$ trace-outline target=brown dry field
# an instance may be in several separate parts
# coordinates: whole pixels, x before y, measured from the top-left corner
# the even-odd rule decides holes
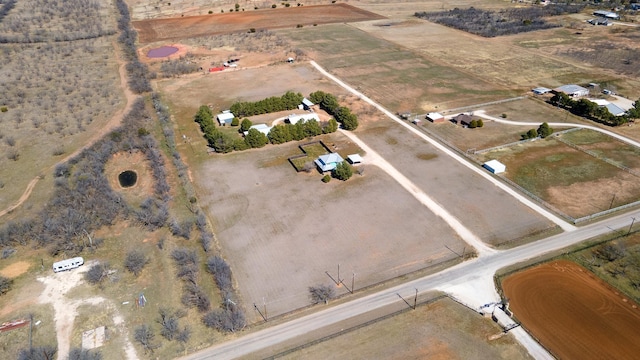
[[[327,184],[322,183],[320,173],[297,173],[286,160],[288,156],[301,153],[295,142],[279,146],[269,146],[264,149],[224,155],[215,155],[194,170],[193,174],[199,191],[199,201],[213,218],[214,226],[225,256],[229,259],[245,305],[266,301],[268,313],[272,316],[309,305],[307,286],[332,283],[325,270],[337,277],[337,266],[341,263],[341,277],[346,279],[356,272],[356,287],[361,288],[455,258],[445,246],[461,252],[464,244],[450,228],[421,204],[385,173],[372,166],[367,167],[364,176],[356,175],[346,182],[334,180]],[[343,157],[355,150],[341,134],[320,137],[328,144],[336,144]],[[260,315],[250,310],[247,315],[250,321],[257,321]],[[346,292],[345,288],[337,288],[338,295]]]
[[[380,19],[384,17],[343,3],[339,4],[312,6],[294,7],[282,9],[273,9],[257,11],[197,16],[135,21],[131,23],[138,32],[140,43],[147,43],[165,40],[248,31],[252,28],[258,30],[283,28],[317,24],[342,23]]]
[[[416,310],[409,310],[394,316],[348,332],[342,335],[283,356],[282,359],[298,359],[303,358],[308,360],[337,358],[356,359],[430,359],[434,360],[463,359],[532,359],[526,350],[510,335],[491,340],[491,337],[502,333],[501,327],[489,319],[481,317],[475,312],[449,299],[445,298],[432,303],[418,306]]]
[[[637,359],[640,348],[636,332],[640,326],[640,310],[634,303],[611,288],[586,269],[568,261],[560,260],[534,267],[507,277],[502,283],[505,296],[510,300],[510,307],[515,315],[522,323],[524,327],[558,358],[563,359]]]
[[[553,224],[543,217],[479,176],[440,152],[420,138],[409,133],[404,129],[387,122],[377,122],[364,125],[363,129],[358,131],[358,136],[370,146],[385,157],[392,165],[460,220],[460,222],[487,243],[496,246],[519,239],[554,228]],[[489,211],[487,205],[491,204]]]

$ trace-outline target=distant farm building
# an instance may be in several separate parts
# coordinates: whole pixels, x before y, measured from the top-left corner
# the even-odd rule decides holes
[[[352,154],[347,156],[347,159],[350,164],[354,165],[362,163],[363,159],[362,158],[359,154]]]
[[[489,161],[484,163],[483,166],[484,168],[493,173],[496,174],[502,173],[506,171],[506,166],[497,160],[491,160]]]
[[[533,89],[532,88],[532,92],[537,95],[540,95],[551,92],[553,90],[545,87],[537,87]]]
[[[453,118],[454,123],[464,126],[468,126],[470,125],[473,118],[472,116],[465,114],[459,114]]]
[[[265,124],[255,124],[257,125],[252,125],[248,130],[255,129],[264,134],[264,135],[268,135],[271,129],[272,128]],[[244,131],[243,133],[245,137],[248,133],[248,131]]]
[[[635,11],[640,10],[640,3],[633,3],[629,5],[630,9]]]
[[[439,113],[435,112],[431,112],[426,115],[426,119],[434,123],[441,123],[445,122],[445,119],[443,115]]]
[[[84,261],[82,257],[73,257],[75,258],[68,259],[53,263],[53,271],[55,272],[59,272],[74,269],[79,267],[84,264]]]
[[[618,20],[620,19],[620,17],[617,13],[609,11],[601,10],[597,10],[593,12],[594,17],[595,16],[602,17],[609,19]]]
[[[316,104],[315,104],[306,98],[303,98],[302,102],[300,105],[301,109],[308,110],[306,111],[311,111],[315,110],[316,106]]]
[[[217,121],[219,122],[220,126],[224,126],[228,124],[230,125],[235,117],[234,114],[227,110],[226,110],[216,116]]]
[[[588,100],[596,104],[601,107],[605,107],[610,113],[616,116],[621,116],[625,114],[626,110],[617,105],[610,102],[604,99],[590,99]]]
[[[296,123],[300,122],[304,123],[310,120],[320,121],[318,115],[315,113],[310,113],[306,114],[292,114],[288,116],[285,120],[285,122],[292,124],[296,124]]]
[[[345,160],[337,153],[332,153],[328,154],[322,155],[314,161],[320,171],[323,173],[325,172],[334,170],[338,164]]]
[[[553,90],[554,92],[559,93],[564,93],[569,96],[574,98],[581,97],[589,95],[589,90],[585,88],[578,85],[572,84],[570,85],[564,85],[557,88]]]

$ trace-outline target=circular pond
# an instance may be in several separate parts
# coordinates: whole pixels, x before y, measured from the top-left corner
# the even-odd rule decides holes
[[[137,173],[133,171],[129,170],[128,170],[119,174],[118,179],[119,182],[122,187],[126,188],[131,187],[135,185],[137,181]]]
[[[166,57],[175,53],[179,50],[177,47],[169,46],[163,46],[161,47],[152,49],[148,51],[147,56],[147,57],[152,58],[159,58]]]

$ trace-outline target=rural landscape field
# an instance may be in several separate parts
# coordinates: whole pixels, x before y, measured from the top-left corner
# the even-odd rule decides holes
[[[0,305],[0,349],[7,359],[332,358],[516,358],[520,359],[631,358],[638,350],[631,333],[639,326],[640,220],[640,44],[640,15],[632,4],[574,2],[545,4],[497,0],[445,2],[388,0],[277,2],[115,0],[110,2],[0,0]]]

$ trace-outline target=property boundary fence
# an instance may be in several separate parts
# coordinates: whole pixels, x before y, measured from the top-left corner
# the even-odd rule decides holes
[[[302,154],[294,155],[289,157],[288,160],[289,162],[297,172],[300,172],[306,170],[303,168],[298,168],[293,161],[293,160],[301,158],[308,156],[307,152],[304,149],[305,146],[313,145],[315,144],[319,144],[329,153],[331,153],[331,151],[322,140],[315,140],[317,141],[306,142],[308,143],[301,144],[297,147],[302,151]]]

